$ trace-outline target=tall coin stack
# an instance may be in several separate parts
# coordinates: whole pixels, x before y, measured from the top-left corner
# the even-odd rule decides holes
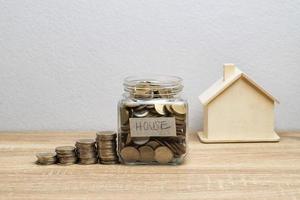
[[[77,149],[77,153],[79,160],[79,164],[89,165],[90,164],[96,164],[98,161],[96,149],[95,142],[95,140],[91,139],[81,139],[77,141],[75,145]]]
[[[98,152],[98,156],[101,164],[115,164],[119,163],[119,159],[117,155],[116,146],[116,139],[117,135],[115,132],[111,131],[104,131],[100,132],[97,132],[97,137],[96,137]]]
[[[58,160],[58,164],[63,165],[71,165],[76,163],[77,162],[77,158],[75,150],[75,147],[71,146],[59,146],[58,148],[57,146],[55,150],[57,155]]]

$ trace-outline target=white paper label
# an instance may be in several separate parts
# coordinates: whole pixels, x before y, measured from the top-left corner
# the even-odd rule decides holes
[[[129,119],[130,125],[130,129],[131,137],[161,137],[172,136],[176,136],[176,129],[175,118],[173,117],[159,117],[155,118],[131,118]]]

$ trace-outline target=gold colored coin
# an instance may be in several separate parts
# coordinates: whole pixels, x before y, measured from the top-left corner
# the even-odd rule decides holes
[[[166,115],[165,110],[165,105],[163,104],[155,104],[154,107],[155,105],[155,110],[158,114],[162,115]]]
[[[158,90],[159,96],[163,98],[171,98],[172,97],[172,93],[173,93],[172,89],[164,88],[162,88]]]
[[[153,96],[153,92],[150,87],[150,84],[147,82],[143,82],[139,83],[135,86],[134,91],[134,96],[137,98],[151,98]]]
[[[165,106],[166,110],[170,113],[171,113],[175,112],[173,111],[170,104],[166,104]]]
[[[73,153],[63,154],[57,153],[57,157],[59,158],[64,157],[75,157],[76,155],[76,154],[74,151]]]
[[[124,125],[128,124],[129,120],[129,111],[123,107],[119,109],[121,110],[120,111],[121,123]]]
[[[80,139],[76,141],[76,144],[80,146],[81,145],[94,145],[95,144],[95,140],[93,139]]]
[[[125,162],[134,162],[138,161],[140,157],[140,153],[139,152],[136,148],[129,146],[124,148],[123,148],[120,153],[122,158],[123,158]]]
[[[187,109],[185,104],[172,104],[171,108],[172,106],[172,110],[177,114],[181,114],[180,115],[186,114],[186,111]]]
[[[38,159],[42,158],[43,159],[47,159],[52,158],[56,156],[56,154],[51,152],[43,152],[41,153],[37,153],[36,155]]]
[[[116,136],[116,132],[112,131],[101,131],[96,133],[97,137],[97,141],[99,141],[97,142],[102,141],[115,140],[117,135]]]
[[[73,153],[75,151],[75,147],[73,146],[58,146],[60,147],[56,147],[55,151],[58,153],[62,154],[69,153]]]
[[[79,160],[79,164],[85,164],[86,165],[91,164],[95,164],[99,161],[98,160],[97,158],[80,158]]]
[[[172,151],[167,147],[166,146],[163,146],[156,148],[155,152],[155,156],[154,156],[156,161],[161,164],[166,164],[170,162],[171,160],[172,162],[173,156],[174,156]]]
[[[161,145],[155,141],[151,141],[149,142],[145,145],[149,146],[154,150],[159,146]]]
[[[140,156],[140,161],[145,162],[152,162],[154,159],[154,150],[149,146],[142,146],[139,148]]]

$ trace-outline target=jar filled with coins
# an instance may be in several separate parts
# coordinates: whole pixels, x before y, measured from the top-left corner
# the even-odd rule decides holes
[[[134,77],[127,77],[124,81],[124,91],[123,98],[119,101],[118,108],[118,152],[122,163],[127,164],[169,164],[174,165],[182,163],[186,152],[186,140],[188,109],[188,105],[186,100],[182,99],[181,94],[183,87],[181,78],[173,76],[159,76],[155,77],[148,77],[144,78]]]

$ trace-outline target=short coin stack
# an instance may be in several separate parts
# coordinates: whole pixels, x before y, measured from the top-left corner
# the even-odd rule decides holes
[[[75,151],[75,147],[73,146],[59,146],[58,148],[57,146],[55,150],[57,155],[58,160],[58,164],[63,165],[71,165],[76,163],[77,161],[76,153]]]
[[[97,135],[96,139],[97,143],[98,152],[98,156],[101,164],[115,164],[119,163],[119,161],[116,150],[116,139],[117,135],[115,132],[111,131],[101,131],[103,132],[99,132],[95,135]]]
[[[94,164],[98,163],[97,153],[96,151],[95,140],[91,139],[81,139],[76,142],[77,153],[79,160],[79,164],[89,165],[90,164]]]
[[[42,165],[48,165],[55,164],[57,159],[56,158],[56,154],[54,153],[46,152],[44,153],[38,153],[36,154],[37,160],[37,162],[35,163]]]

